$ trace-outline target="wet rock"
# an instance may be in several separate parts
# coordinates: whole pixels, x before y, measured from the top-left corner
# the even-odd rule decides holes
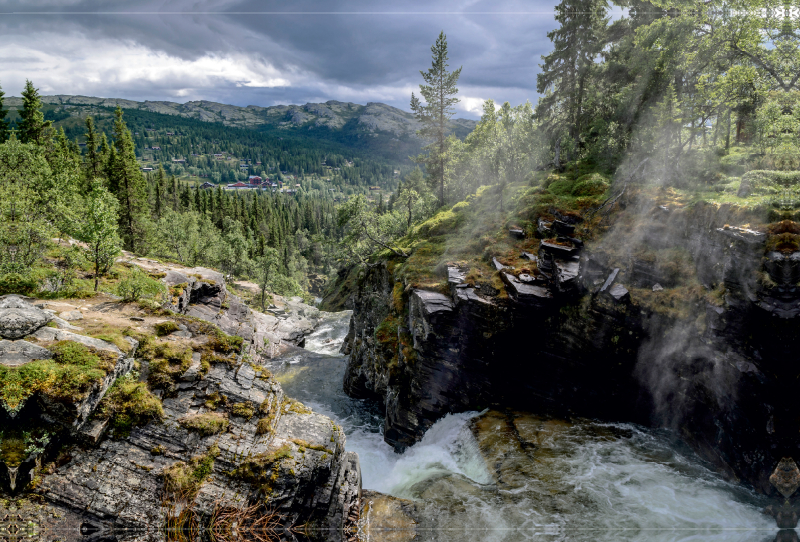
[[[630,302],[630,296],[629,292],[623,285],[619,284],[614,284],[608,291],[610,297],[619,303],[625,303]]]
[[[447,270],[448,274],[448,283],[451,285],[457,285],[463,283],[467,274],[455,266],[448,266]]]
[[[495,258],[493,256],[492,262],[496,270],[500,271],[506,269],[513,269],[512,267],[504,265]]]
[[[552,222],[548,222],[541,218],[538,219],[537,226],[537,230],[540,235],[545,236],[549,236],[553,234],[552,226]]]
[[[521,281],[515,276],[508,273],[501,273],[501,277],[503,281],[508,287],[510,292],[515,298],[521,302],[539,304],[545,303],[552,299],[552,295],[546,287],[536,285]]]
[[[610,290],[611,286],[614,282],[619,273],[620,269],[616,267],[608,276],[599,290],[600,293],[604,293]]]
[[[452,300],[447,296],[441,293],[424,290],[414,290],[410,298],[410,303],[418,307],[422,314],[428,317],[445,313],[451,312],[454,307]]]
[[[558,258],[565,259],[569,259],[578,254],[579,250],[573,246],[567,246],[546,241],[540,241],[539,260],[542,260],[545,254]]]
[[[574,234],[575,226],[571,224],[568,224],[560,220],[554,220],[551,227],[553,231],[560,235],[570,236]]]

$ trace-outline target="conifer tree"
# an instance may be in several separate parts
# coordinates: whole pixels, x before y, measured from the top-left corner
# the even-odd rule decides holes
[[[555,20],[561,24],[559,28],[548,33],[548,37],[553,43],[554,51],[542,58],[541,72],[537,76],[537,91],[544,96],[537,106],[537,116],[545,125],[553,140],[558,163],[562,144],[562,126],[566,126],[567,151],[579,144],[578,140],[584,123],[583,112],[587,83],[594,68],[594,61],[605,45],[604,36],[608,21],[606,16],[607,0],[562,0],[555,8]]]
[[[3,98],[5,94],[2,90],[2,87],[0,87],[0,145],[9,139],[10,133],[9,121],[5,117],[7,116],[8,110],[3,108]]]
[[[118,107],[115,112],[114,133],[114,146],[109,161],[109,185],[112,192],[116,195],[120,205],[119,213],[120,233],[125,247],[134,252],[142,245],[146,231],[147,195],[146,183],[136,160],[134,145],[131,135],[123,119],[122,110]]]
[[[426,149],[429,154],[417,157],[417,162],[425,164],[427,174],[433,185],[439,188],[439,205],[445,205],[444,194],[445,170],[448,159],[447,152],[447,128],[449,120],[454,114],[453,106],[460,101],[454,96],[459,92],[456,86],[462,67],[452,72],[448,72],[448,58],[446,37],[443,30],[431,48],[433,62],[427,72],[419,71],[426,84],[420,86],[420,94],[425,100],[425,105],[412,93],[410,108],[423,126],[417,133],[422,139],[434,140]]]
[[[101,151],[98,150],[100,143],[97,132],[95,130],[94,122],[92,117],[88,116],[86,120],[86,143],[85,166],[88,178],[91,179],[99,178],[102,172],[102,160]]]
[[[43,144],[46,138],[46,133],[51,124],[51,121],[45,121],[41,111],[42,105],[38,91],[33,85],[30,80],[26,80],[26,86],[22,94],[23,107],[19,114],[21,119],[18,123],[19,140],[23,143]]]

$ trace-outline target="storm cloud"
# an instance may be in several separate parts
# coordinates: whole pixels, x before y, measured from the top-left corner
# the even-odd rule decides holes
[[[410,94],[423,81],[418,71],[430,67],[430,48],[441,29],[447,34],[451,69],[461,66],[459,116],[477,118],[483,99],[516,104],[536,99],[536,77],[542,55],[551,51],[546,33],[554,28],[553,2],[486,1],[408,1],[401,4],[353,0],[334,2],[314,1],[212,0],[144,1],[122,6],[118,1],[72,0],[57,2],[0,0],[0,84],[7,95],[18,95],[28,78],[45,94],[76,94],[144,100],[184,101],[203,99],[238,105],[269,105],[337,100],[364,103],[377,100],[407,110]]]

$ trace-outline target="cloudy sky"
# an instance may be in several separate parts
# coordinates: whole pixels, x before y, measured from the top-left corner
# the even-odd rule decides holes
[[[0,85],[7,95],[19,95],[26,79],[32,80],[42,94],[76,94],[144,100],[186,101],[203,99],[243,106],[319,102],[332,99],[360,103],[379,101],[407,110],[410,94],[422,80],[418,70],[430,67],[432,45],[441,29],[447,35],[451,69],[461,66],[459,117],[477,118],[484,98],[514,104],[536,100],[536,75],[542,55],[551,51],[546,33],[555,27],[551,0],[489,0],[376,2],[368,0],[281,0],[143,0],[123,3],[117,0],[0,0]]]

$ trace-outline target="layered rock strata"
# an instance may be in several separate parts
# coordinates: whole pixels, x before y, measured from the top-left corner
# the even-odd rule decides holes
[[[385,439],[399,451],[417,441],[431,424],[446,413],[500,406],[565,417],[578,415],[675,429],[692,447],[733,479],[744,481],[764,493],[778,495],[769,479],[781,458],[797,456],[800,437],[799,405],[792,387],[798,376],[795,362],[800,334],[798,274],[799,228],[791,219],[761,210],[746,216],[735,208],[701,205],[679,209],[642,205],[634,230],[616,230],[586,248],[576,242],[541,242],[538,254],[522,253],[539,270],[534,277],[499,266],[497,272],[506,285],[507,298],[465,282],[466,269],[449,268],[447,293],[421,291],[402,283],[404,308],[397,325],[397,338],[390,341],[381,336],[382,324],[399,316],[391,311],[396,285],[392,274],[382,264],[363,272],[354,297],[354,312],[344,350],[351,355],[344,385],[349,395],[379,397],[386,406]],[[740,222],[769,223],[758,228],[729,226]]]

